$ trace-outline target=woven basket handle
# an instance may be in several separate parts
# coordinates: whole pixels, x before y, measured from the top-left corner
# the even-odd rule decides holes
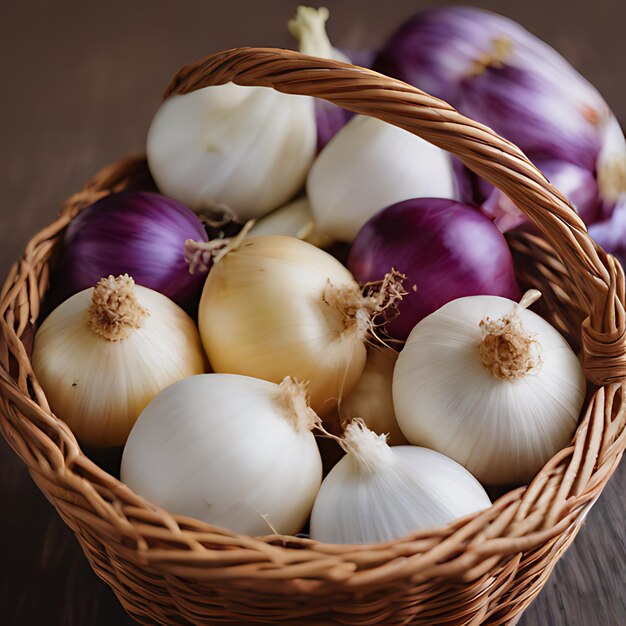
[[[568,202],[532,164],[519,148],[499,136],[489,128],[463,116],[446,103],[407,84],[372,71],[336,61],[307,56],[292,51],[260,48],[240,48],[213,54],[181,69],[171,81],[164,95],[185,94],[204,87],[232,82],[240,85],[271,87],[284,93],[313,96],[327,100],[356,113],[372,116],[404,129],[457,156],[467,167],[504,192],[544,234],[569,269],[573,280],[572,289],[588,317],[583,324],[582,337],[584,363],[587,376],[594,383],[605,384],[626,379],[626,334],[624,301],[624,274],[618,262],[599,248],[590,238],[582,221]]]

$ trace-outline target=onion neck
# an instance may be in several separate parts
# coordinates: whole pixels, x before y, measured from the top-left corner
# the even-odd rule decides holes
[[[482,363],[493,376],[504,381],[510,381],[522,378],[528,374],[534,373],[540,369],[542,363],[541,356],[541,347],[534,336],[526,331],[520,318],[519,312],[537,300],[542,295],[536,290],[529,290],[511,313],[497,320],[493,320],[488,317],[482,320],[480,324],[483,334],[479,349],[480,358]]]
[[[216,239],[206,242],[189,239],[184,242],[184,257],[189,266],[189,273],[193,275],[197,273],[207,273],[212,265],[216,264],[225,256],[230,252],[238,249],[241,244],[248,235],[255,223],[255,220],[250,220],[245,224],[240,232],[233,238]]]
[[[297,432],[306,432],[321,426],[321,419],[309,405],[306,384],[287,376],[279,385],[279,400],[284,406],[287,417]]]
[[[291,35],[295,38],[299,45],[299,51],[304,54],[325,58],[333,58],[333,49],[325,29],[325,24],[329,17],[329,13],[328,9],[323,7],[318,9],[304,6],[297,7],[296,17],[288,21],[288,29]]]
[[[513,43],[508,37],[501,35],[491,39],[491,49],[487,52],[474,59],[469,72],[469,76],[481,76],[488,68],[498,68],[502,67],[510,56],[513,48]]]
[[[104,339],[111,341],[120,341],[126,339],[137,329],[141,328],[149,312],[141,306],[136,297],[135,282],[127,273],[117,277],[111,276],[101,279],[93,289],[92,302],[87,312],[89,326],[92,331]]]
[[[347,285],[335,286],[329,281],[324,291],[322,298],[323,302],[340,313],[342,317],[344,330],[350,330],[355,329],[359,339],[364,338],[367,334],[369,327],[369,322],[370,316],[368,312],[368,304],[360,289],[356,283]]]
[[[379,435],[367,428],[363,420],[359,418],[354,418],[346,428],[342,439],[341,440],[341,445],[362,473],[375,473],[380,467],[392,462],[394,457],[391,449],[387,443],[387,435]]]
[[[373,336],[378,325],[383,325],[397,314],[397,306],[407,292],[403,289],[402,282],[406,276],[392,269],[383,280],[369,283],[360,288],[356,282],[347,285],[335,286],[329,280],[322,297],[323,302],[338,311],[342,316],[345,330],[356,330],[357,338],[364,339],[370,332]]]

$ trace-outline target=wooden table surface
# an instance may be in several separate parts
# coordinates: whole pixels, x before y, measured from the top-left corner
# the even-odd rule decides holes
[[[3,94],[0,104],[0,274],[4,276],[29,237],[53,219],[63,200],[102,166],[122,156],[142,151],[147,126],[159,101],[161,90],[178,67],[214,50],[241,45],[292,46],[284,25],[298,4],[292,1],[252,2],[113,0],[98,3],[75,0],[12,2],[3,0],[0,24]],[[107,586],[93,574],[73,537],[32,482],[19,458],[0,440],[0,615],[5,626],[111,626],[131,623]],[[544,590],[519,623],[525,626],[626,626],[626,463],[622,463],[572,546],[556,568]],[[626,125],[626,83],[624,76],[626,5],[623,0],[570,3],[566,0],[533,2],[494,1],[473,3],[510,15],[559,49],[602,91],[620,120]],[[388,2],[326,1],[331,11],[330,34],[336,44],[351,49],[375,47],[397,23],[423,6],[450,3],[415,0]]]

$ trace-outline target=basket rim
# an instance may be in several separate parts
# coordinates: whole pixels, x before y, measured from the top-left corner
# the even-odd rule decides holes
[[[617,465],[626,447],[626,409],[621,374],[602,378],[585,409],[572,443],[552,458],[529,485],[519,487],[498,498],[491,507],[440,528],[412,533],[399,540],[379,544],[341,545],[283,536],[250,537],[182,516],[174,516],[143,499],[84,455],[69,428],[52,413],[34,376],[24,343],[39,314],[39,302],[47,286],[47,262],[68,223],[86,206],[108,193],[123,190],[146,163],[143,157],[133,157],[102,169],[85,187],[67,201],[59,219],[33,237],[0,291],[0,427],[6,439],[28,466],[37,483],[77,534],[89,538],[92,529],[112,543],[119,554],[154,570],[205,581],[224,580],[244,586],[251,580],[276,593],[292,593],[294,589],[311,593],[363,590],[408,579],[414,584],[434,577],[468,581],[480,580],[516,555],[556,541],[581,522]],[[566,201],[542,177],[519,150],[487,129],[460,116],[453,108],[409,86],[361,68],[283,51],[245,48],[212,55],[178,72],[165,94],[184,93],[201,87],[210,75],[213,84],[235,77],[240,84],[250,81],[276,87],[280,79],[303,90],[302,84],[319,83],[319,71],[327,72],[330,87],[345,91],[346,76],[366,77],[365,93],[383,88],[397,97],[409,94],[410,109],[446,111],[443,133],[453,133],[451,118],[472,128],[471,142],[491,146],[490,141],[512,152],[499,165],[506,176],[511,159],[515,162],[514,179],[528,175],[539,201],[529,209],[529,216],[550,234],[562,234],[564,226],[574,234],[566,241],[564,263],[575,252],[583,255],[575,268],[595,288],[580,301],[596,303],[583,329],[601,346],[614,347],[613,336],[623,328],[623,273],[618,263],[591,242]],[[593,364],[615,357],[611,350],[597,350]],[[554,212],[537,210],[551,201],[557,208]],[[11,373],[9,354],[18,364],[18,373]],[[394,110],[394,124],[402,116]],[[599,315],[597,300],[604,302]],[[303,579],[316,585],[303,586]],[[299,79],[298,72],[310,75]]]

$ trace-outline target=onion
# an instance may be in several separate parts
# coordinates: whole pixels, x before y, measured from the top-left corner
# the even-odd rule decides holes
[[[276,235],[295,237],[301,239],[318,247],[323,248],[332,245],[332,240],[328,237],[320,234],[315,227],[310,204],[308,198],[302,197],[287,204],[258,220],[250,230],[248,237]]]
[[[353,114],[338,106],[325,100],[319,99],[315,99],[315,115],[317,131],[317,152],[319,153],[330,141],[347,123],[353,116]]]
[[[596,182],[592,173],[581,167],[565,161],[552,160],[534,163],[548,179],[572,204],[587,225],[594,223],[599,217],[601,206]],[[491,190],[480,209],[491,219],[501,232],[506,232],[527,222],[526,217],[504,193],[481,180],[480,187],[483,192]]]
[[[155,193],[123,192],[105,197],[87,208],[71,222],[65,234],[63,251],[53,278],[53,292],[50,300],[57,303],[78,292],[93,286],[103,277],[128,273],[136,283],[162,293],[190,312],[195,311],[206,275],[201,272],[191,275],[184,257],[184,242],[188,239],[207,241],[207,235],[201,222],[191,210],[177,201]]]
[[[411,444],[427,447],[453,459],[468,469],[482,484],[497,485],[517,484],[530,481],[546,462],[570,443],[576,428],[586,389],[585,377],[577,356],[557,330],[528,307],[542,294],[530,289],[519,303],[493,296],[476,296],[458,299],[447,304],[415,326],[398,358],[393,376],[393,401],[399,427]]]
[[[458,463],[432,450],[408,445],[389,447],[384,437],[370,430],[358,418],[347,426],[341,445],[347,453],[324,479],[316,499],[311,516],[311,538],[328,543],[350,543],[359,544],[389,541],[403,537],[417,530],[441,526],[463,516],[488,508],[491,503],[487,494],[478,481]]]
[[[198,315],[200,334],[213,371],[246,375],[278,383],[286,376],[293,376],[308,384],[312,408],[320,415],[327,416],[357,383],[365,366],[368,334],[375,320],[397,301],[401,291],[393,274],[375,291],[363,292],[348,270],[329,254],[299,239],[282,236],[260,236],[238,242],[215,262],[203,289]]]
[[[279,384],[231,374],[209,374],[190,377],[168,387],[145,408],[133,428],[124,451],[121,469],[121,479],[140,495],[173,513],[192,517],[242,533],[257,535],[273,533],[292,534],[300,531],[310,512],[322,479],[322,461],[311,429],[319,423],[319,417],[307,406],[305,385],[287,378]]]
[[[480,202],[476,202],[477,192],[476,188],[479,182],[485,182],[486,186],[488,184],[470,170],[456,157],[452,155],[451,159],[457,192],[457,200],[464,203],[471,204],[480,204]],[[485,195],[483,199],[487,196]]]
[[[367,220],[384,207],[410,198],[425,197],[456,198],[457,192],[452,164],[449,153],[404,130],[372,117],[356,116],[339,132],[316,159],[309,173],[306,186],[316,227],[320,232],[338,241],[349,243],[353,241],[361,227]]]
[[[295,17],[288,22],[288,29],[297,42],[300,52],[307,55],[337,60],[348,63],[352,62],[347,54],[333,47],[328,37],[325,24],[331,14],[325,6],[318,9],[300,5],[297,9]],[[315,98],[315,116],[317,132],[317,154],[351,118],[353,114],[327,100]]]
[[[394,350],[385,346],[372,346],[368,352],[365,368],[358,382],[352,391],[339,405],[339,413],[343,423],[348,423],[355,417],[362,419],[366,426],[379,435],[387,435],[387,442],[391,445],[404,445],[408,443],[398,426],[393,405],[392,390],[392,381],[394,368],[399,354]]]
[[[605,220],[592,225],[589,229],[590,236],[607,252],[614,255],[618,259],[622,265],[626,267],[626,194],[616,202],[617,203],[611,216]]]
[[[197,212],[207,214],[225,210],[241,221],[259,218],[284,204],[301,188],[314,157],[316,137],[313,99],[281,93],[268,87],[244,86],[228,83],[206,87],[181,95],[171,95],[161,105],[154,116],[147,135],[146,150],[149,169],[158,187],[162,192],[183,202]]]
[[[53,411],[70,426],[82,444],[102,448],[124,445],[132,427],[142,410],[161,390],[182,379],[205,371],[205,357],[194,322],[183,310],[163,295],[135,284],[130,276],[105,277],[93,287],[76,294],[58,306],[45,320],[36,333],[32,356],[33,369]]]
[[[612,140],[606,134],[617,123],[604,98],[559,53],[511,20],[493,13],[470,7],[449,7],[422,11],[407,21],[391,36],[374,63],[374,69],[412,84],[450,103],[462,113],[489,126],[521,148],[532,159],[562,159],[593,172],[598,168],[601,198],[613,202],[626,185],[626,146],[617,133],[611,132]]]
[[[360,283],[380,280],[391,267],[407,276],[404,285],[408,293],[398,305],[400,315],[387,324],[387,332],[397,339],[405,339],[417,322],[451,300],[464,296],[484,294],[502,296],[513,299],[519,299],[519,290],[515,280],[512,258],[504,237],[488,219],[473,207],[451,200],[425,198],[405,201],[386,208],[368,221],[357,235],[348,260],[348,267]]]

